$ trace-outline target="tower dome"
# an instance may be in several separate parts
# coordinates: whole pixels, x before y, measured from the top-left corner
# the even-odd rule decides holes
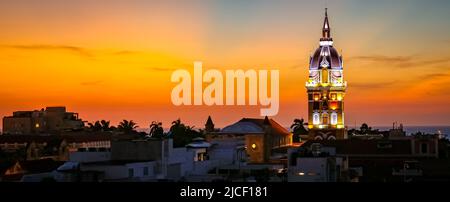
[[[342,58],[339,54],[337,50],[333,46],[333,40],[331,37],[330,27],[327,13],[327,9],[325,12],[325,17],[323,26],[322,31],[322,37],[320,40],[320,47],[316,49],[316,50],[310,59],[310,68],[312,70],[325,68],[330,69],[342,69]]]

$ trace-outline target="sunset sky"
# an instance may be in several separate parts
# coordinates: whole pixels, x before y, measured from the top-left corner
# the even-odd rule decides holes
[[[288,127],[294,118],[307,117],[307,104],[305,84],[307,77],[309,56],[318,46],[324,15],[324,7],[327,6],[334,45],[344,57],[344,77],[348,84],[345,106],[346,125],[352,127],[366,121],[370,125],[391,125],[395,120],[406,125],[450,125],[450,0],[380,0],[376,1],[370,0],[287,1],[263,0],[187,0],[167,1],[135,0],[81,0],[71,1],[49,0],[1,0],[0,5],[0,117],[11,115],[13,111],[40,109],[46,106],[66,106],[68,110],[78,112],[81,118],[90,122],[101,119],[111,120],[115,124],[124,119],[133,119],[141,127],[148,127],[151,121],[162,121],[164,127],[170,127],[170,122],[178,118],[184,122],[202,128],[209,114],[219,128],[245,117],[258,117],[260,107],[239,106],[201,106],[177,107],[172,104],[170,98],[171,90],[176,84],[170,82],[171,73],[178,68],[193,70],[193,61],[203,61],[203,69],[280,69],[280,109],[278,115],[273,118]]]

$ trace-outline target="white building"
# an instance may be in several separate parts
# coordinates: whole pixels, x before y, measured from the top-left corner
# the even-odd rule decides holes
[[[214,178],[207,173],[219,165],[220,160],[211,160],[208,152],[211,145],[206,142],[195,142],[187,147],[179,148],[173,148],[173,139],[165,140],[145,140],[112,142],[111,151],[93,151],[73,152],[70,156],[70,161],[60,167],[57,171],[59,181],[72,181],[76,180],[97,181],[152,181],[165,180],[176,181],[185,180],[190,177],[203,181]],[[76,177],[74,173],[79,174]]]
[[[343,171],[347,170],[348,166],[347,164],[346,157],[340,156],[336,156],[336,152],[335,148],[329,147],[322,147],[318,144],[314,144],[307,150],[299,151],[299,149],[290,149],[288,152],[289,161],[288,159],[288,182],[334,182],[338,181]]]

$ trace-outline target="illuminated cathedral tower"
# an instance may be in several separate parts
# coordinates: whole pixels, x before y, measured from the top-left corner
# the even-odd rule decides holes
[[[329,21],[326,8],[324,22],[322,30],[322,37],[320,40],[320,46],[310,58],[309,71],[309,78],[306,85],[308,96],[308,115],[309,139],[327,140],[340,139],[346,139],[346,133],[344,125],[344,100],[346,88],[346,83],[343,76],[343,63],[342,58],[333,46],[333,40],[331,37]]]

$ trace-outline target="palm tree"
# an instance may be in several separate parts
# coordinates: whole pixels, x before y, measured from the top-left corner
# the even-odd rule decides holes
[[[304,120],[303,118],[301,119],[295,119],[293,123],[290,128],[293,132],[293,142],[300,142],[301,140],[300,135],[304,135],[309,133],[308,132],[305,128],[304,125]]]
[[[159,138],[163,138],[164,134],[164,129],[163,131],[162,123],[160,122],[153,121],[151,125],[150,126],[150,130],[149,135],[152,137]]]
[[[198,131],[194,129],[194,126],[186,126],[186,125],[182,123],[180,119],[178,119],[172,122],[172,126],[170,127],[169,138],[173,138],[174,147],[183,147],[191,142],[193,138],[200,137],[203,135]]]
[[[92,131],[110,131],[114,128],[112,127],[110,127],[110,121],[100,120],[102,121],[96,121],[93,123],[88,123],[89,127]]]
[[[96,121],[93,123],[88,123],[89,127],[92,131],[100,131],[102,130],[102,126],[100,122],[101,121]]]
[[[178,119],[172,122],[172,126],[170,127],[170,131],[173,132],[173,131],[178,129],[186,127],[183,125],[185,124],[182,124],[180,119]]]
[[[101,123],[102,132],[103,131],[110,131],[111,129],[110,125],[110,121],[101,120],[100,124]]]
[[[129,120],[123,120],[123,121],[119,123],[118,127],[117,127],[119,131],[121,131],[125,133],[131,133],[136,131],[134,130],[138,127],[136,123],[132,120],[128,121]]]

